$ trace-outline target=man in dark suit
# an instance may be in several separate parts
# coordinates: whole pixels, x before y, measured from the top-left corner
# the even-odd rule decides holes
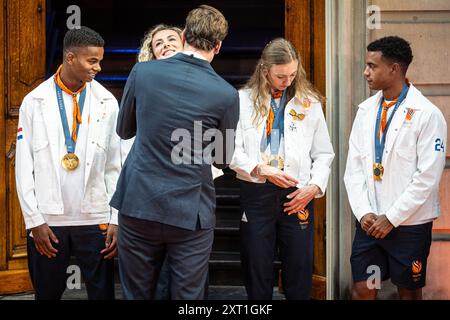
[[[211,143],[202,134],[216,130],[215,142],[224,141],[223,145],[216,144],[215,166],[223,169],[231,159],[235,136],[226,135],[227,129],[235,130],[239,115],[239,99],[237,91],[218,75],[210,65],[228,31],[228,23],[222,14],[214,8],[203,5],[188,14],[183,35],[184,51],[168,59],[135,64],[125,87],[118,120],[117,132],[124,140],[136,136],[136,140],[124,165],[111,205],[119,210],[119,262],[121,282],[125,299],[153,299],[158,276],[164,254],[167,251],[171,282],[171,298],[176,299],[203,299],[215,224],[215,193],[209,159],[203,156]]]

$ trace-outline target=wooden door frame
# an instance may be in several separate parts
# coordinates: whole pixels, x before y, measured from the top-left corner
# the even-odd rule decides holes
[[[6,237],[7,231],[6,218],[7,206],[6,165],[6,132],[5,117],[6,111],[5,107],[6,103],[5,88],[5,81],[6,75],[5,71],[6,59],[5,55],[6,37],[5,31],[6,23],[6,13],[4,9],[6,0],[2,0],[0,3],[0,41],[2,44],[0,47],[0,212],[4,213],[0,215],[0,271],[7,269],[7,263],[6,259],[7,245]],[[0,280],[1,282],[1,275]]]
[[[8,270],[8,240],[9,236],[8,219],[8,195],[7,176],[8,174],[6,156],[7,148],[6,125],[7,109],[7,96],[5,90],[7,82],[7,72],[8,60],[6,52],[7,38],[6,34],[7,18],[5,6],[7,0],[2,0],[0,4],[0,15],[2,23],[0,23],[0,40],[2,44],[0,47],[0,121],[0,213],[0,294],[8,294],[30,290],[31,288],[29,281],[28,269],[14,270]]]
[[[325,21],[325,0],[285,0],[285,37],[292,42],[300,54],[302,64],[307,74],[308,79],[311,81],[321,94],[325,96],[326,86]],[[325,235],[326,197],[315,200],[314,206],[315,212],[315,229],[313,291],[312,296],[313,298],[322,300],[326,298],[326,248]],[[323,108],[325,113],[326,106],[324,104]]]
[[[13,214],[12,206],[18,207],[15,191],[13,168],[11,166],[12,159],[7,159],[8,151],[14,146],[10,144],[15,141],[17,127],[18,107],[25,94],[32,89],[27,77],[36,75],[27,71],[36,69],[36,59],[31,59],[26,55],[21,57],[18,53],[17,45],[23,54],[33,55],[42,60],[42,51],[38,52],[29,46],[29,42],[22,39],[24,44],[21,48],[20,43],[16,41],[20,25],[22,34],[28,37],[34,37],[28,31],[37,27],[30,21],[22,25],[22,19],[28,19],[28,12],[45,13],[45,0],[36,0],[32,2],[21,2],[17,0],[0,0],[0,38],[3,44],[0,48],[0,76],[0,134],[0,268],[0,294],[9,294],[33,290],[28,271],[26,255],[26,243],[22,243],[17,247],[17,239],[27,237],[22,233],[18,234],[19,230],[23,230],[23,225],[18,222],[19,216]],[[39,29],[44,32],[34,39],[38,42],[45,41],[45,25],[43,30],[42,25]],[[18,69],[25,77],[25,82],[17,77]],[[45,70],[45,65],[38,64]],[[23,8],[28,9],[23,12]],[[13,103],[15,108],[11,107]]]

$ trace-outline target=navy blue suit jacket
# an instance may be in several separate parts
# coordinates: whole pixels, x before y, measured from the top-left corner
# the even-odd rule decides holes
[[[124,90],[118,119],[117,134],[125,140],[136,136],[134,144],[124,164],[115,193],[111,201],[111,206],[119,210],[120,214],[162,223],[190,230],[196,230],[198,220],[202,229],[211,228],[215,226],[215,193],[210,164],[203,161],[194,160],[194,145],[200,145],[202,150],[212,142],[202,140],[201,133],[194,134],[194,121],[198,121],[197,126],[203,133],[209,129],[218,129],[224,136],[224,146],[231,144],[234,150],[234,135],[230,139],[226,139],[226,128],[235,131],[239,115],[239,99],[237,91],[215,72],[208,61],[180,53],[168,59],[151,61],[136,64],[130,74]],[[172,158],[174,150],[177,146],[189,147],[178,151],[186,156],[184,163],[178,164],[179,156],[174,163]],[[215,166],[219,168],[226,167],[232,156],[229,149],[228,155],[224,150],[224,164]]]

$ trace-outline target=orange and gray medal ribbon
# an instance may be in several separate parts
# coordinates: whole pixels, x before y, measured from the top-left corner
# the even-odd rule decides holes
[[[67,149],[68,153],[62,158],[61,163],[62,166],[65,170],[70,171],[74,170],[78,167],[79,163],[79,158],[74,154],[76,143],[76,141],[74,141],[70,134],[66,112],[63,99],[62,92],[61,88],[55,83],[58,105],[62,124],[65,137],[65,142]],[[80,94],[79,102],[80,112],[82,114],[84,104],[86,95],[86,87]],[[79,124],[77,124],[76,129],[78,135]]]
[[[284,134],[284,109],[286,102],[286,90],[284,90],[279,105],[277,106],[272,96],[271,99],[271,108],[274,114],[274,118],[271,131],[265,135],[261,141],[261,152],[264,152],[268,145],[270,148],[270,153],[271,153],[268,164],[273,167],[283,170],[284,168],[284,159],[280,156],[278,151],[280,146],[281,140]]]
[[[382,163],[382,158],[384,150],[387,133],[389,127],[394,115],[402,101],[405,99],[409,89],[409,87],[405,84],[398,99],[392,112],[387,123],[381,139],[379,139],[378,133],[380,129],[380,123],[381,115],[383,107],[382,106],[384,99],[384,97],[381,101],[376,120],[376,125],[374,137],[375,141],[375,162],[373,165],[373,177],[375,181],[381,181],[383,176],[384,170]]]

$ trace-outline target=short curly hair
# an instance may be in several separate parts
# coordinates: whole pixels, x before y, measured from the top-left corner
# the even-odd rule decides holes
[[[63,52],[65,53],[69,50],[75,48],[92,46],[93,47],[104,47],[104,39],[95,31],[82,25],[79,29],[75,28],[67,31],[64,37],[63,44]]]
[[[371,52],[380,51],[383,57],[394,63],[398,63],[401,67],[404,74],[405,74],[413,58],[412,51],[409,43],[404,39],[397,36],[387,36],[374,41],[367,46],[367,50]]]

